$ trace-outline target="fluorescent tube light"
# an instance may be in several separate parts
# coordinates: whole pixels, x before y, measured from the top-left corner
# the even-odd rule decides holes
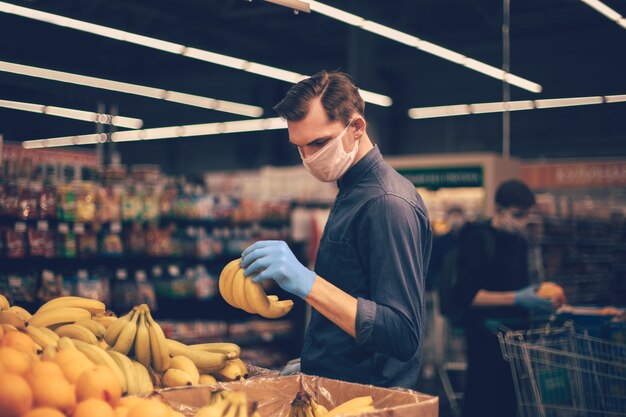
[[[626,95],[612,95],[610,96],[597,96],[565,98],[516,101],[504,102],[481,103],[466,105],[458,105],[412,108],[408,110],[409,117],[413,119],[421,119],[462,115],[471,114],[478,114],[539,109],[591,105],[610,103],[626,102]]]
[[[111,142],[122,142],[199,136],[271,130],[288,128],[285,120],[281,118],[268,118],[266,119],[257,119],[179,126],[175,126],[115,132],[110,135]],[[107,134],[91,134],[75,136],[23,141],[22,146],[27,149],[90,144],[104,142],[107,138]]]
[[[119,116],[111,116],[111,115],[66,108],[52,106],[48,106],[40,104],[28,103],[6,100],[0,100],[0,107],[11,109],[31,112],[84,121],[103,124],[111,124],[115,126],[136,129],[141,128],[144,123],[141,119]]]
[[[260,117],[264,111],[261,107],[253,106],[183,93],[105,79],[36,67],[18,64],[4,61],[0,61],[0,71],[73,84],[142,96],[157,99],[161,99],[187,105],[215,110],[230,113],[251,117]]]
[[[222,66],[228,67],[287,82],[294,83],[309,77],[302,74],[238,58],[195,48],[103,26],[25,7],[14,5],[0,0],[0,12],[6,13],[86,32],[96,35],[155,49],[165,52],[176,54]],[[339,11],[340,16],[348,21],[363,22],[362,17],[355,20],[350,18],[351,14]],[[379,103],[383,102],[390,106],[392,102],[391,98],[385,96],[386,100],[377,100],[371,104],[384,105]],[[278,0],[281,4],[285,2],[292,3],[294,0]],[[329,6],[325,6],[330,9],[337,10]],[[371,102],[364,97],[365,101]]]
[[[602,14],[609,19],[621,25],[620,20],[622,19],[622,15],[602,2],[598,0],[581,0],[581,1],[597,11]]]
[[[350,25],[359,27],[362,29],[386,38],[418,49],[422,51],[439,57],[499,80],[505,80],[510,84],[529,91],[537,93],[541,91],[541,86],[533,82],[505,72],[500,69],[481,62],[426,41],[414,36],[364,18],[327,5],[314,0],[309,0],[311,10],[317,12],[333,19],[341,21]]]

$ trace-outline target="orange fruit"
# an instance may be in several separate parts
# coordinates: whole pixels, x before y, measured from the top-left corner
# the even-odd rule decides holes
[[[58,365],[53,362],[35,362],[31,367],[29,371],[26,372],[24,376],[26,380],[30,383],[34,378],[47,376],[52,377],[64,377],[61,369]]]
[[[0,362],[3,366],[6,372],[8,372],[22,375],[27,372],[30,368],[32,363],[32,359],[25,353],[13,348],[9,347],[0,347]]]
[[[127,407],[121,406],[119,406],[114,409],[115,415],[115,417],[127,417],[129,410]]]
[[[4,330],[0,325],[0,341],[1,341],[4,335]]]
[[[116,407],[124,407],[128,409],[129,410],[135,405],[140,402],[143,401],[143,398],[130,396],[128,396],[120,399],[116,405]]]
[[[10,332],[5,335],[0,342],[0,347],[11,347],[23,352],[28,353],[36,354],[37,352],[36,346],[32,339],[27,335],[18,331],[19,332]]]
[[[62,367],[62,372],[67,381],[72,384],[76,384],[78,380],[81,375],[85,370],[93,368],[94,366],[91,362],[80,359],[76,359],[74,360],[66,361]]]
[[[94,398],[103,400],[113,405],[117,404],[121,397],[122,392],[120,383],[113,372],[109,368],[99,365],[84,371],[77,380],[76,387],[76,396],[79,402],[90,398]]]
[[[32,378],[30,382],[32,390],[35,405],[39,407],[49,407],[54,408],[68,415],[73,411],[76,403],[76,399],[74,393],[74,387],[62,377],[56,376],[45,375]]]
[[[127,417],[170,417],[170,407],[160,401],[156,399],[144,399],[141,401],[134,405],[128,412]]]
[[[6,373],[0,377],[0,414],[3,417],[19,417],[30,409],[33,403],[33,395],[31,389],[25,379],[18,375]]]
[[[34,408],[29,411],[25,414],[22,415],[22,417],[65,417],[65,415],[58,410],[48,407],[37,407],[39,408]]]
[[[61,350],[55,354],[53,361],[63,368],[64,363],[71,360],[79,359],[87,361],[91,363],[91,361],[81,351],[74,349],[69,349],[65,350]]]
[[[88,399],[77,404],[72,417],[116,417],[113,409],[109,403],[102,400],[91,398],[93,399]]]

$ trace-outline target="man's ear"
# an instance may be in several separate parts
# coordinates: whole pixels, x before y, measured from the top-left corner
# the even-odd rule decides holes
[[[367,124],[365,120],[362,116],[359,115],[358,114],[352,123],[353,128],[354,126],[354,135],[356,139],[358,139],[365,133]]]

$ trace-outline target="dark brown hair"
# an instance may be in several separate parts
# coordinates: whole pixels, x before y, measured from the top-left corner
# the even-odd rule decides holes
[[[286,95],[273,109],[283,118],[290,121],[300,121],[308,114],[311,100],[319,97],[328,117],[332,121],[340,120],[347,125],[355,112],[364,117],[365,104],[352,80],[347,74],[337,71],[328,72],[323,70],[306,79],[299,82],[289,89]]]
[[[535,198],[534,194],[524,182],[515,179],[511,179],[500,184],[496,192],[495,200],[497,204],[505,208],[508,208],[512,206],[518,207],[523,209],[527,209],[535,205]]]

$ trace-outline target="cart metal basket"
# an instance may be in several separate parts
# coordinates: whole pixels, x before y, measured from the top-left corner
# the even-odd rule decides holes
[[[571,323],[565,323],[558,328],[548,324],[538,329],[519,331],[514,331],[501,329],[498,334],[504,358],[510,363],[516,390],[520,417],[565,417],[580,416],[599,417],[626,416],[626,345],[613,343],[586,335],[586,331],[578,329]]]

